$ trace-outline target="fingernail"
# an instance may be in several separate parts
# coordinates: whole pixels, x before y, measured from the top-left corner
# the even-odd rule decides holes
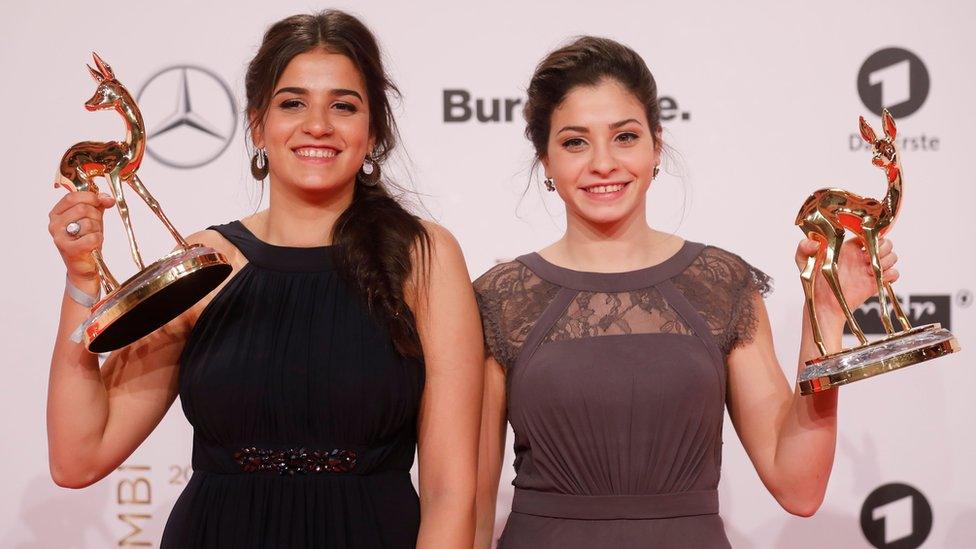
[[[98,194],[100,198],[110,199],[112,198],[111,195],[110,195],[106,193],[102,192]]]

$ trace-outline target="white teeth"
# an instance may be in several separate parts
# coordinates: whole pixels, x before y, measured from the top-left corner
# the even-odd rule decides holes
[[[337,153],[334,149],[311,148],[296,149],[295,154],[303,157],[326,158],[335,157]]]
[[[616,184],[612,185],[606,185],[588,188],[584,190],[588,192],[596,194],[612,193],[623,189],[624,185],[622,184]]]

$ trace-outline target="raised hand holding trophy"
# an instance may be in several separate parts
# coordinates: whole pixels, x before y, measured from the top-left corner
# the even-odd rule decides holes
[[[872,163],[884,171],[889,189],[880,201],[837,188],[820,189],[808,197],[799,211],[795,222],[807,237],[820,243],[819,252],[808,259],[800,274],[814,337],[822,356],[807,362],[798,380],[801,393],[807,395],[956,352],[960,348],[954,336],[938,324],[912,328],[890,284],[883,281],[878,248],[879,241],[892,227],[901,203],[903,176],[895,139],[896,129],[894,118],[884,109],[882,117],[884,136],[879,138],[864,118],[860,117],[860,132],[863,139],[872,146]],[[868,254],[878,289],[881,321],[888,336],[873,343],[868,341],[855,319],[843,295],[838,277],[837,261],[848,229],[860,240]],[[814,281],[819,269],[842,309],[851,332],[858,338],[861,345],[832,354],[827,353],[814,308]],[[890,317],[889,300],[902,330],[896,332]]]
[[[116,78],[111,68],[96,54],[92,54],[97,68],[87,67],[98,85],[96,92],[84,105],[90,111],[113,109],[123,117],[127,129],[125,140],[103,142],[87,141],[76,144],[67,150],[61,160],[55,184],[74,192],[99,192],[94,179],[102,176],[109,184],[126,232],[132,257],[140,271],[120,285],[106,265],[99,249],[92,251],[101,285],[106,295],[92,307],[92,314],[82,325],[82,338],[87,349],[95,354],[123,347],[159,328],[185,311],[219,285],[233,270],[223,256],[211,248],[197,244],[189,245],[164,214],[160,206],[136,174],[145,152],[146,131],[142,116],[132,96]],[[123,182],[135,191],[163,223],[177,242],[177,249],[147,267],[143,262],[134,234],[123,190]]]

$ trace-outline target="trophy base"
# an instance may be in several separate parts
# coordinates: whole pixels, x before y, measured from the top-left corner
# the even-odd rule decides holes
[[[942,329],[940,324],[930,324],[892,335],[884,339],[808,361],[798,380],[801,395],[808,395],[926,361],[959,351],[960,347],[955,337],[948,330]]]
[[[221,254],[210,248],[195,243],[188,248],[176,250],[147,267],[130,278],[94,306],[91,315],[82,325],[83,343],[91,353],[103,353],[124,347],[161,327],[191,307],[215,288],[231,273],[232,268]]]

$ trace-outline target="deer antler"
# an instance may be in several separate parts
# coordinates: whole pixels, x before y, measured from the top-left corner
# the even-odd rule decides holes
[[[115,75],[111,68],[97,53],[93,52],[93,57],[97,67],[102,75],[107,79],[115,79]]]

